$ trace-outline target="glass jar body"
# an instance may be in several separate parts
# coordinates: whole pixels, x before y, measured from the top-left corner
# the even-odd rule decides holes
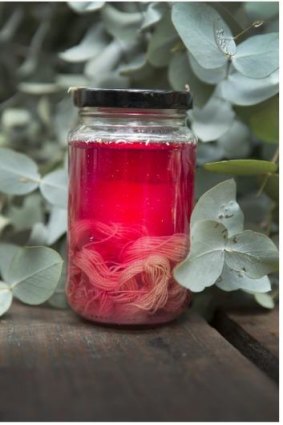
[[[81,123],[69,134],[69,211],[68,234],[68,269],[67,292],[69,304],[74,311],[85,318],[93,321],[118,325],[150,325],[171,321],[183,311],[189,300],[189,292],[175,282],[172,276],[173,267],[187,256],[189,247],[189,222],[192,209],[195,165],[195,140],[191,132],[184,124],[184,115],[175,111],[153,110],[119,110],[107,108],[95,108],[81,111]]]

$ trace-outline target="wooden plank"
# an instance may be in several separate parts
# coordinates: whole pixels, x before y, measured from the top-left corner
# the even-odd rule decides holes
[[[253,311],[249,310],[235,311],[221,311],[217,312],[213,324],[220,333],[232,344],[273,379],[277,382],[279,381],[279,314],[278,309],[269,312],[261,309],[257,309]]]
[[[199,317],[190,313],[169,326],[145,330],[113,329],[94,325],[80,320],[71,312],[15,305],[7,316],[0,321],[0,421],[278,421],[278,389],[275,383],[231,345],[214,329]]]

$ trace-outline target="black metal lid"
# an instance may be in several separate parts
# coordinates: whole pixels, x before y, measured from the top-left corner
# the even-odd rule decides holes
[[[157,109],[192,109],[192,97],[189,91],[172,91],[154,90],[132,89],[106,89],[84,88],[70,88],[73,93],[74,104],[79,108],[86,107],[100,107],[123,108],[134,108]]]

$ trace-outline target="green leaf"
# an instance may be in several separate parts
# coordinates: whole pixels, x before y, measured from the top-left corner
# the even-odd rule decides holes
[[[155,72],[154,68],[148,62],[146,57],[144,53],[140,53],[135,56],[135,57],[130,63],[123,65],[119,68],[119,72],[121,76],[124,76],[129,77],[133,80],[148,79],[153,72]]]
[[[97,56],[106,46],[108,41],[105,35],[104,29],[101,23],[91,27],[87,32],[82,40],[78,45],[74,46],[59,54],[59,57],[65,61],[73,63],[79,62],[83,62]]]
[[[47,245],[48,236],[48,232],[47,228],[43,223],[39,222],[38,223],[34,223],[34,224],[30,233],[28,241],[26,245],[31,246],[36,246]]]
[[[235,43],[233,37],[229,28],[215,9],[206,3],[196,2],[175,2],[172,8],[172,20],[175,27],[186,47],[200,65],[204,68],[213,69],[222,67],[227,61],[227,56],[234,54],[236,49]]]
[[[50,248],[42,247],[30,247],[28,248],[23,248],[13,259],[8,270],[4,274],[4,278],[7,283],[9,283],[15,297],[26,304],[35,305],[40,304],[46,301],[53,293],[56,287],[60,277],[62,268],[62,259],[58,253]]]
[[[231,126],[234,119],[235,115],[230,103],[222,99],[212,96],[206,104],[202,109],[198,108],[194,108],[191,114],[192,120],[192,129],[195,134],[204,142],[213,141],[219,139]]]
[[[2,115],[2,125],[4,129],[10,129],[14,127],[24,127],[28,125],[31,121],[31,115],[29,111],[25,109],[17,108],[9,108],[4,111]]]
[[[223,148],[224,156],[228,158],[240,158],[247,157],[250,152],[251,148],[251,134],[248,127],[245,124],[235,119],[232,125],[227,132],[222,135],[218,140],[218,144]]]
[[[228,266],[234,270],[239,271],[244,271],[249,278],[259,278],[278,270],[278,251],[275,245],[266,235],[247,230],[232,237],[228,242],[225,255],[225,260]]]
[[[104,25],[109,34],[121,41],[134,41],[137,37],[137,31],[139,30],[143,20],[143,13],[138,12],[132,13],[123,12],[118,9],[107,2],[105,6],[101,12],[101,18]]]
[[[52,94],[58,92],[62,90],[57,84],[53,83],[47,83],[41,82],[43,83],[35,82],[23,82],[18,85],[19,92],[20,91],[27,94],[34,95],[38,96]]]
[[[266,34],[256,35],[247,39],[238,46],[236,54],[233,56],[232,61],[235,68],[241,73],[252,78],[265,78],[279,68],[279,33],[270,33]]]
[[[64,145],[65,147],[69,129],[74,127],[77,120],[77,112],[73,106],[71,100],[66,97],[56,105],[55,111],[55,115],[53,118],[53,124],[54,128],[53,129],[59,142],[60,142],[63,147]]]
[[[216,94],[220,97],[226,99],[232,103],[238,105],[248,106],[257,104],[277,94],[279,89],[279,74],[277,70],[269,76],[265,78],[257,79],[247,77],[238,72],[234,72],[230,73],[227,79],[220,82],[217,87]]]
[[[251,292],[267,292],[271,290],[271,285],[268,277],[264,276],[259,279],[251,279],[243,270],[239,271],[236,271],[230,268],[226,265],[224,265],[223,271],[221,275],[216,282],[216,286],[223,290],[228,292],[241,289]]]
[[[188,57],[186,52],[178,52],[172,56],[169,66],[169,72],[168,76],[170,83],[174,90],[184,90],[186,86],[190,80],[190,73],[191,71],[189,67]]]
[[[178,283],[194,292],[201,292],[206,287],[212,286],[220,275],[223,269],[224,261],[224,250],[227,239],[227,230],[223,225],[213,221],[199,221],[193,226],[191,234],[191,250],[188,257],[174,268],[173,274]]]
[[[51,204],[56,206],[60,208],[67,208],[67,177],[66,170],[62,169],[59,169],[48,174],[43,177],[40,183],[40,189],[42,194]]]
[[[40,177],[37,166],[32,159],[23,154],[18,153],[10,149],[0,148],[0,190],[1,192],[13,195],[22,195],[31,192],[37,188],[40,180]]]
[[[118,40],[114,40],[108,44],[104,50],[98,55],[89,61],[87,63],[84,71],[86,75],[96,83],[95,85],[97,86],[97,81],[98,81],[117,66],[121,58],[123,53],[123,48],[122,50],[121,44]]]
[[[228,174],[241,175],[260,175],[268,173],[275,173],[277,170],[277,165],[270,161],[259,160],[249,159],[236,159],[234,160],[222,161],[210,163],[206,163],[203,167],[207,170],[213,172]]]
[[[3,278],[10,266],[11,262],[13,258],[22,248],[16,245],[15,245],[8,243],[0,243],[0,274],[2,278]]]
[[[243,230],[244,217],[239,205],[236,201],[236,185],[234,180],[230,179],[216,185],[201,196],[193,210],[191,218],[191,229],[199,221],[208,220],[212,220],[220,223],[226,227],[230,236],[240,232]]]
[[[164,2],[153,2],[149,3],[148,7],[144,15],[144,17],[141,29],[143,31],[150,29],[153,25],[157,24],[161,19],[168,7],[168,4]]]
[[[250,125],[252,130],[257,138],[265,142],[277,144],[279,141],[279,97],[273,97],[273,98],[254,108],[256,108],[252,113],[249,119]]]
[[[53,208],[50,215],[49,221],[47,225],[47,233],[48,235],[47,240],[47,244],[50,245],[54,244],[57,240],[65,234],[67,230],[67,209]]]
[[[3,282],[0,281],[0,316],[1,316],[8,311],[12,303],[13,295],[11,289],[8,285]]]
[[[208,84],[213,84],[213,85],[218,83],[226,78],[227,70],[227,64],[226,63],[221,67],[213,69],[209,69],[201,67],[191,54],[190,56],[189,54],[189,59],[191,67],[196,76],[202,81]]]
[[[161,21],[157,25],[153,34],[149,42],[148,47],[147,55],[149,62],[153,65],[157,67],[162,67],[168,65],[172,56],[172,50],[176,44],[178,40],[178,35],[171,21],[170,11],[165,13]]]
[[[275,303],[273,297],[269,294],[258,293],[253,296],[258,304],[267,309],[272,309],[275,307]]]
[[[91,12],[96,11],[100,9],[104,6],[105,2],[103,1],[92,1],[88,2],[82,1],[79,1],[75,2],[68,2],[68,6],[69,5],[71,9],[78,13],[82,14]]]
[[[84,76],[80,74],[58,74],[56,78],[56,83],[61,87],[65,89],[69,89],[71,87],[87,86],[88,84],[88,79]]]
[[[32,228],[33,224],[39,222],[43,222],[43,213],[41,205],[42,201],[40,194],[36,193],[30,195],[25,198],[21,207],[11,206],[8,211],[8,215],[15,230],[18,231],[26,229]]]
[[[194,101],[194,105],[201,107],[206,104],[212,93],[213,89],[212,87],[205,84],[199,80],[192,70],[189,62],[187,52],[177,52],[172,55],[169,66],[168,75],[169,81],[174,90],[184,90],[186,85],[189,85]]]

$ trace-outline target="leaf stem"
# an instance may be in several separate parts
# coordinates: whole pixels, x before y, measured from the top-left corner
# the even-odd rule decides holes
[[[234,40],[236,40],[246,33],[247,32],[253,28],[257,28],[263,25],[264,21],[262,20],[256,20],[258,21],[254,21],[250,26],[246,28],[235,36],[234,37],[233,36]]]

